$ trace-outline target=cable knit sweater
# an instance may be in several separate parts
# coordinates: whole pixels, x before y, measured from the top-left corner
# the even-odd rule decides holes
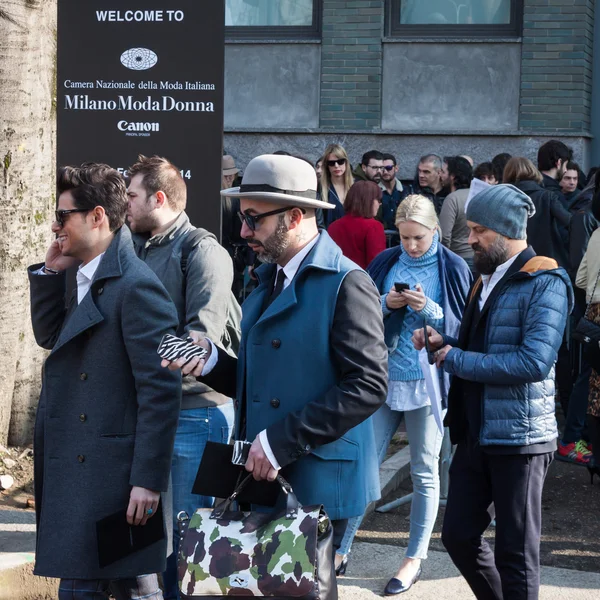
[[[389,355],[389,381],[408,381],[422,379],[423,375],[418,359],[418,353],[414,348],[411,341],[414,330],[423,326],[423,318],[427,317],[427,323],[438,331],[443,331],[444,318],[443,311],[440,305],[442,298],[441,286],[439,277],[438,254],[439,237],[436,232],[431,246],[427,252],[420,257],[414,258],[402,251],[397,262],[392,266],[385,279],[384,290],[390,290],[394,282],[408,283],[413,290],[416,284],[420,283],[427,298],[426,305],[422,311],[415,311],[408,306],[403,322],[398,345],[394,352]],[[382,297],[382,308],[385,316],[391,312],[386,306],[386,292]]]

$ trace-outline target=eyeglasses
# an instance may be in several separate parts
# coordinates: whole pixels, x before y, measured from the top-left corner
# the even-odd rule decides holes
[[[382,168],[389,172],[391,172],[395,167],[395,165],[387,165],[389,166],[385,166]]]
[[[340,158],[336,160],[329,160],[328,159],[327,164],[330,168],[331,167],[337,166],[335,165],[341,166],[346,164],[346,159],[344,158]]]
[[[248,228],[252,231],[256,231],[258,221],[268,216],[279,214],[283,213],[295,207],[284,207],[271,211],[255,215],[247,214],[241,212],[237,212],[241,222],[246,224]],[[303,209],[300,209],[304,215],[307,212]]]
[[[63,227],[65,222],[65,216],[74,213],[86,213],[93,209],[76,208],[78,209],[56,210],[55,213],[55,220],[61,228]]]
[[[374,170],[378,170],[380,171],[384,169],[386,167],[380,166],[367,165],[367,168]]]

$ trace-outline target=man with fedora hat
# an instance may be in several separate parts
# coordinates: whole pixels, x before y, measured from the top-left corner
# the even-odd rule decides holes
[[[348,517],[361,514],[369,503],[379,497],[378,467],[371,423],[367,419],[385,402],[387,387],[387,352],[384,339],[380,297],[368,274],[346,258],[325,231],[318,231],[314,210],[334,207],[317,199],[315,170],[305,161],[289,156],[262,155],[249,162],[240,187],[221,191],[222,196],[240,198],[241,234],[263,263],[256,271],[259,284],[243,305],[242,338],[238,359],[232,358],[205,338],[195,337],[210,353],[206,360],[193,359],[182,371],[202,377],[208,385],[237,398],[235,437],[253,442],[245,468],[258,480],[273,480],[280,468],[304,505],[323,504],[334,524],[334,546],[339,546]],[[182,366],[182,361],[169,365],[172,370]]]
[[[470,231],[469,242],[474,251],[474,266],[481,275],[473,285],[457,340],[441,335],[429,328],[430,346],[436,350],[437,364],[453,375],[446,419],[452,442],[458,446],[450,469],[450,486],[441,540],[479,600],[537,599],[539,587],[539,552],[541,528],[541,499],[544,480],[556,446],[557,431],[554,394],[554,367],[568,315],[573,305],[573,293],[567,273],[553,259],[537,256],[526,240],[526,222],[535,212],[534,204],[528,196],[512,185],[492,186],[473,197],[465,210]],[[482,535],[496,513],[495,553]],[[421,349],[425,343],[421,329],[413,337],[415,347]]]

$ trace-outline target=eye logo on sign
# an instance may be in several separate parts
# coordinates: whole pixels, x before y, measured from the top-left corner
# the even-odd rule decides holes
[[[122,64],[127,68],[133,70],[146,70],[155,66],[158,61],[157,54],[148,49],[142,48],[133,48],[124,52],[123,52],[120,58]]]

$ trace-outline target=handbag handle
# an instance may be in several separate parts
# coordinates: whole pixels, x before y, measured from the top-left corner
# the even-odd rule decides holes
[[[298,514],[300,504],[291,486],[282,476],[278,474],[276,480],[279,484],[286,497],[286,519],[294,519]],[[209,519],[220,519],[236,499],[252,478],[252,474],[248,474],[240,483],[229,497],[213,509]]]
[[[588,317],[592,302],[594,296],[600,280],[600,269],[599,269],[595,285],[593,289],[592,293],[590,297],[590,301],[587,305],[586,310],[584,316],[587,320]]]

